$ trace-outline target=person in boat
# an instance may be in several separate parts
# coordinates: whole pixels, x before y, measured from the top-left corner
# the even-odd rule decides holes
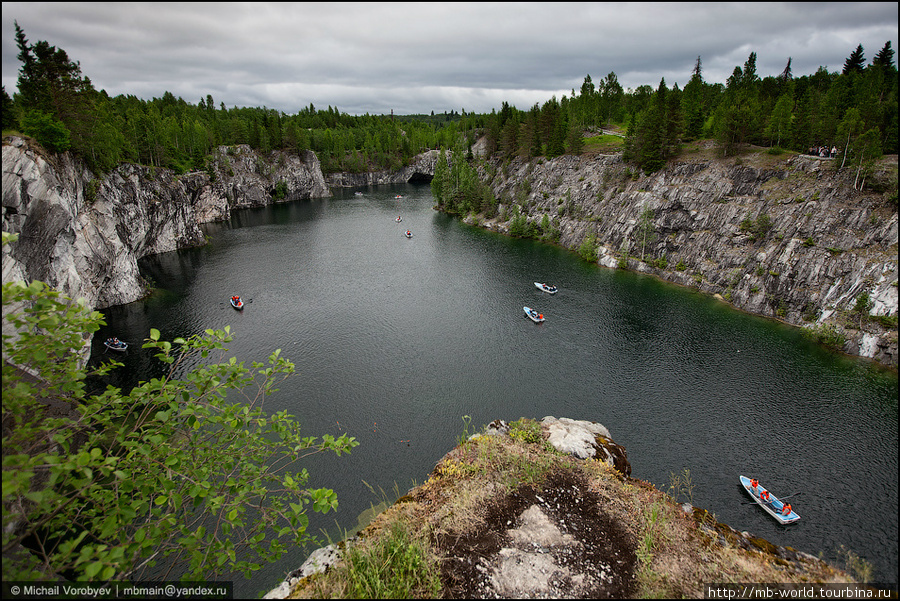
[[[787,517],[792,512],[792,508],[790,504],[785,504],[782,510],[782,514]]]
[[[770,501],[770,494],[768,490],[763,489],[760,493],[760,499],[764,502],[769,503]]]
[[[756,479],[751,479],[751,482],[750,480],[752,490],[755,494],[759,495],[760,493],[758,489],[758,480]]]

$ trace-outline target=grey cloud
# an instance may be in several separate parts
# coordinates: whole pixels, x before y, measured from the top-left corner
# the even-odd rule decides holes
[[[18,68],[12,22],[17,19],[32,42],[42,39],[66,50],[98,88],[150,98],[169,91],[194,103],[209,93],[228,106],[257,105],[293,112],[311,102],[318,107],[332,105],[352,114],[457,110],[488,112],[505,101],[522,108],[577,90],[588,73],[596,83],[613,70],[624,87],[656,86],[664,76],[668,85],[686,85],[697,56],[701,56],[706,81],[722,82],[755,50],[759,75],[777,75],[792,56],[794,74],[814,73],[821,65],[837,71],[859,42],[870,59],[888,39],[897,48],[897,3],[627,3],[357,3],[127,4],[111,3],[3,3],[3,82],[9,92],[14,91]]]

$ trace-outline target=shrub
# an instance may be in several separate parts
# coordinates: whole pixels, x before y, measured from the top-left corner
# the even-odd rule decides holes
[[[32,137],[45,148],[54,152],[63,152],[71,147],[70,132],[62,122],[55,119],[50,115],[36,110],[27,111],[22,123],[22,129],[24,133]]]
[[[509,436],[514,439],[522,442],[535,444],[544,442],[541,425],[540,423],[532,420],[523,420],[525,419],[510,424]]]
[[[288,188],[287,183],[283,180],[281,180],[276,183],[272,195],[273,200],[277,201],[281,201],[287,196]]]
[[[324,513],[338,506],[332,490],[307,488],[307,470],[293,471],[299,458],[326,450],[344,454],[358,444],[353,438],[325,436],[320,439],[301,435],[298,421],[284,411],[271,416],[262,411],[264,400],[295,367],[275,350],[267,362],[246,368],[234,358],[226,359],[229,328],[171,342],[162,341],[154,329],[145,345],[173,370],[169,375],[140,384],[127,394],[113,387],[90,397],[84,384],[88,373],[73,350],[82,349],[85,334],[97,332],[103,317],[40,283],[3,285],[3,308],[26,307],[7,314],[13,327],[3,331],[3,502],[3,549],[9,549],[33,540],[32,552],[3,560],[3,580],[41,579],[41,572],[66,573],[72,580],[140,579],[148,568],[183,570],[183,578],[195,580],[229,571],[249,574],[262,566],[257,560],[274,561],[287,550],[281,538],[296,546],[315,540],[307,533],[308,510]],[[74,416],[53,419],[43,414],[48,400],[70,403]],[[43,385],[32,384],[14,365],[25,366],[40,374]],[[171,375],[186,364],[196,366],[180,380]],[[117,364],[106,364],[91,373],[103,376]],[[229,392],[238,391],[248,402],[239,404]],[[200,357],[220,357],[217,364]]]
[[[578,252],[579,256],[586,261],[591,262],[596,262],[598,258],[598,254],[599,246],[596,240],[596,236],[592,233],[587,236],[579,247]]]
[[[846,336],[842,330],[836,325],[829,323],[825,323],[802,330],[806,336],[819,343],[832,348],[841,349],[846,342]]]

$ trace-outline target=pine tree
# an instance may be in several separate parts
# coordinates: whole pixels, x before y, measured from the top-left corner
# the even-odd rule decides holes
[[[793,99],[790,93],[786,93],[779,97],[773,110],[770,116],[769,123],[766,129],[766,136],[775,143],[775,146],[781,146],[782,139],[787,139],[790,129],[793,103]]]
[[[580,155],[583,150],[584,146],[581,127],[573,121],[569,124],[566,142],[567,154]]]
[[[596,97],[595,87],[592,81],[590,74],[587,74],[582,85],[578,99],[579,103],[579,119],[582,127],[593,125],[595,112],[594,112]]]
[[[2,105],[0,105],[0,117],[2,117],[2,130],[13,129],[17,126],[17,121],[14,109],[14,103],[3,85],[2,90]]]
[[[845,75],[852,72],[857,72],[861,73],[864,69],[865,63],[864,52],[861,43],[845,61],[842,73]]]
[[[435,165],[435,171],[432,179],[431,186],[432,193],[439,207],[443,207],[447,200],[445,192],[446,187],[449,176],[449,169],[447,161],[447,157],[445,149],[442,146],[439,156]]]
[[[695,140],[701,137],[705,119],[703,102],[704,84],[702,77],[701,59],[698,55],[692,75],[682,94],[682,110],[685,128],[684,135],[686,140]]]
[[[756,53],[752,52],[745,64],[743,70],[737,66],[728,80],[726,93],[716,112],[716,128],[717,136],[726,156],[732,153],[739,145],[752,141],[752,136],[760,134],[760,106],[759,98],[760,80],[756,72]]]
[[[636,157],[639,165],[649,173],[657,171],[665,166],[667,155],[667,124],[666,113],[668,104],[667,95],[668,91],[664,79],[662,79],[649,107],[643,112],[637,128],[637,136],[639,140],[639,153]]]
[[[624,114],[624,103],[625,95],[624,90],[618,80],[615,72],[610,72],[606,77],[602,84],[602,124],[608,125],[612,122],[618,122]]]
[[[887,70],[893,68],[894,64],[894,52],[891,46],[891,42],[887,41],[885,45],[873,59],[872,64],[879,66]]]
[[[792,75],[791,66],[792,58],[789,56],[787,64],[783,72],[779,75],[779,79],[783,81],[788,81],[792,79]]]
[[[29,119],[33,122],[59,124],[43,131],[54,131],[52,145],[58,148],[63,138],[68,139],[86,158],[90,158],[91,137],[94,132],[95,108],[92,103],[96,93],[89,79],[82,76],[79,63],[71,61],[65,51],[42,41],[30,45],[22,28],[15,23],[16,41],[19,52],[18,57],[22,64],[17,84],[19,92],[16,97],[17,104],[26,114],[35,112],[47,115],[49,120],[33,115]],[[62,126],[67,132],[60,131],[58,125]]]

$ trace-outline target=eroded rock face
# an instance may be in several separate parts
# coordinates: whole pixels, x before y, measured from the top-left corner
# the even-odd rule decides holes
[[[93,176],[68,154],[46,157],[28,148],[23,139],[13,138],[10,144],[3,144],[3,231],[19,234],[19,240],[3,250],[3,281],[21,280],[25,281],[40,280],[74,298],[83,298],[93,308],[128,302],[144,294],[144,286],[138,272],[136,261],[140,254],[130,246],[138,236],[146,246],[149,232],[135,233],[139,229],[156,231],[158,235],[174,235],[174,228],[167,228],[159,210],[138,210],[139,200],[127,174],[112,173],[108,189],[111,196],[99,195],[90,202],[85,201],[85,183],[93,181]],[[158,240],[148,243],[155,247]],[[195,235],[202,240],[198,229]]]
[[[72,298],[83,298],[91,309],[132,302],[145,294],[146,286],[139,274],[137,260],[149,255],[206,244],[200,224],[229,218],[232,209],[330,195],[314,152],[302,154],[275,153],[264,158],[246,146],[218,148],[208,171],[177,175],[170,170],[123,164],[99,179],[68,153],[47,156],[21,138],[12,137],[3,141],[3,231],[19,234],[19,240],[3,251],[3,282],[41,280]]]
[[[836,322],[841,313],[851,312],[858,296],[866,292],[873,302],[871,315],[896,315],[898,303],[898,221],[896,207],[879,194],[853,190],[853,178],[837,172],[820,159],[801,157],[754,166],[729,161],[701,159],[672,164],[651,176],[639,176],[617,156],[598,156],[593,158],[566,156],[530,163],[515,160],[506,165],[495,163],[481,173],[501,203],[501,214],[511,218],[513,204],[536,225],[546,216],[559,232],[558,243],[576,251],[589,234],[595,236],[599,247],[597,263],[615,269],[624,261],[628,268],[719,296],[739,309],[804,327]],[[897,333],[870,322],[858,331],[848,331],[844,351],[896,366],[898,357]],[[508,233],[508,222],[498,218],[482,225]],[[645,213],[649,215],[648,236],[640,235]]]

